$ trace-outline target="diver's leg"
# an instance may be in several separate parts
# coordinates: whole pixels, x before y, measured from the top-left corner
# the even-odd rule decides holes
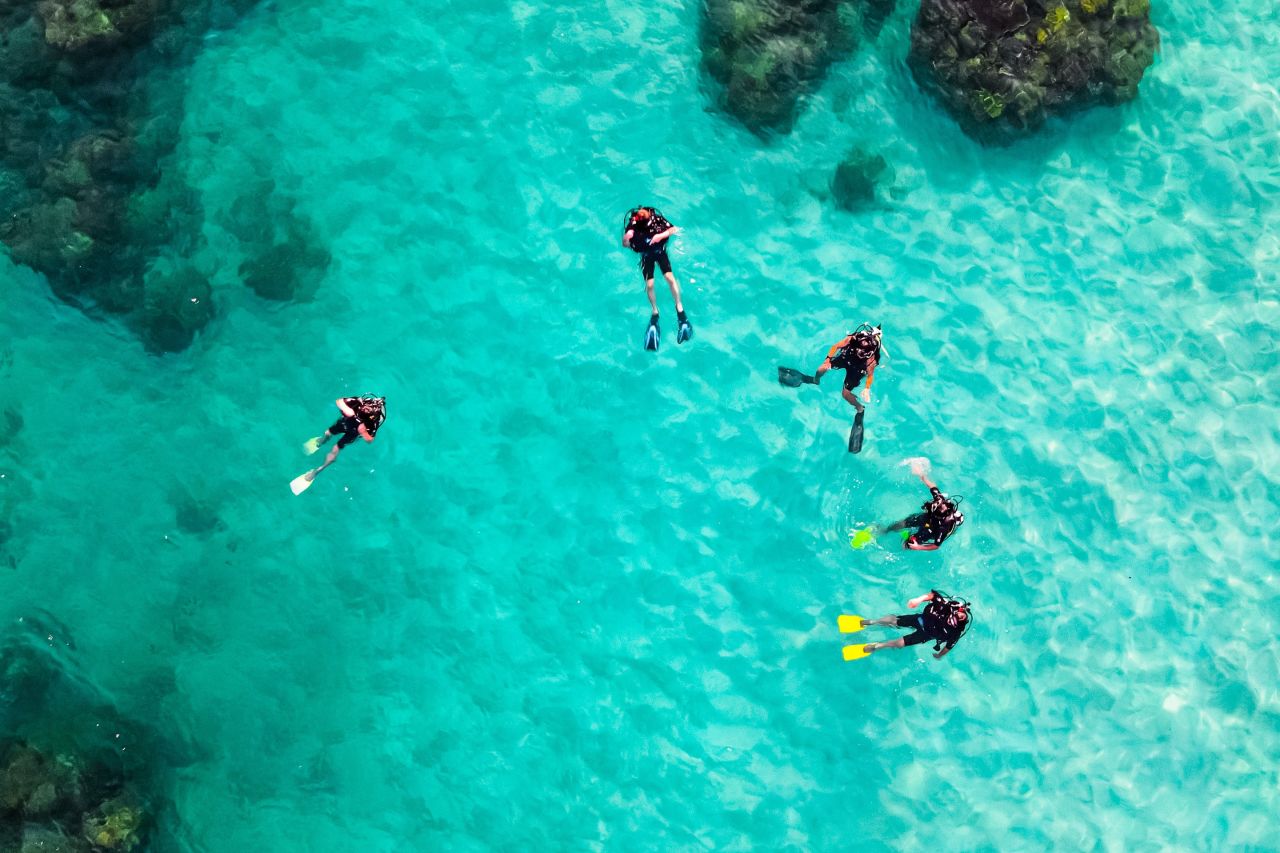
[[[897,616],[893,615],[888,615],[868,620],[863,620],[864,626],[895,626],[897,622]]]
[[[882,649],[889,648],[903,648],[905,645],[905,638],[901,637],[893,640],[866,644],[866,649],[868,653],[873,653]]]
[[[846,386],[843,391],[843,396],[846,401],[853,405],[858,413],[862,413],[864,410],[864,406],[855,394],[854,394],[852,389]]]
[[[666,270],[663,274],[667,282],[674,300],[677,313],[683,313],[683,307],[680,287],[673,272]]]
[[[327,455],[323,463],[309,474],[309,479],[314,479],[316,475],[334,462],[338,456],[342,448],[340,443],[332,448]]]
[[[645,277],[646,294],[651,306],[651,314],[656,315],[659,313],[655,293],[655,283],[653,277],[650,275]]]
[[[920,513],[908,517],[893,523],[884,528],[884,532],[890,532],[899,531],[911,527],[911,528],[918,527],[922,525],[926,517],[925,513]]]

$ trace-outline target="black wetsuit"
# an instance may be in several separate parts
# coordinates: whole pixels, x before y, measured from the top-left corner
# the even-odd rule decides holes
[[[353,417],[342,416],[327,430],[330,435],[342,435],[336,444],[339,449],[344,448],[360,438],[359,428],[362,422],[372,438],[382,423],[362,415],[361,407],[364,402],[359,398],[344,398],[343,402],[357,414]]]
[[[874,353],[870,353],[870,348],[863,344],[860,352],[860,343],[855,339],[850,341],[829,358],[831,367],[845,370],[844,388],[851,391],[855,389],[868,374],[873,363],[878,363],[880,356],[880,346],[875,346]]]
[[[922,505],[923,512],[908,517],[890,526],[888,530],[900,530],[908,528],[917,528],[914,537],[917,543],[941,545],[964,520],[963,515],[954,510],[954,506],[940,491],[937,487],[931,487],[931,499]]]
[[[916,630],[903,638],[906,647],[928,641],[934,642],[936,651],[953,648],[964,632],[966,622],[960,622],[953,626],[948,621],[954,606],[939,593],[933,591],[935,598],[928,603],[923,612],[916,614],[905,614],[897,617],[897,626],[901,628],[912,628]]]
[[[641,256],[640,264],[643,276],[646,281],[653,278],[655,264],[664,274],[672,272],[672,266],[666,250],[670,238],[659,243],[655,246],[651,244],[652,237],[671,227],[670,223],[656,211],[652,211],[651,215],[648,219],[628,225],[628,230],[634,232],[629,246]]]

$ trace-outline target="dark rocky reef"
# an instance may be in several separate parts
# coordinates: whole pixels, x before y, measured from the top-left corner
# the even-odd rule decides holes
[[[886,179],[892,181],[894,173],[883,156],[854,147],[836,169],[831,180],[831,195],[837,206],[848,211],[855,211],[874,204],[877,199],[877,185]]]
[[[1139,82],[1158,48],[1158,34],[1149,18],[1149,0],[923,0],[911,32],[910,66],[920,86],[934,93],[969,133],[985,141],[1004,142],[1041,125],[1047,117],[1097,103],[1114,104],[1135,98]]]
[[[237,268],[242,281],[262,298],[275,301],[289,301],[310,298],[332,261],[329,251],[315,236],[311,224],[296,213],[294,200],[286,193],[279,191],[271,180],[258,182],[252,192],[240,197],[231,208],[227,222],[228,230],[247,248],[247,258]]]
[[[710,76],[720,85],[719,105],[758,135],[789,131],[799,113],[801,100],[820,82],[832,60],[851,53],[856,43],[850,23],[853,10],[839,0],[706,0],[699,32],[703,63]]]
[[[76,676],[69,657],[76,651],[65,627],[47,614],[34,614],[21,620],[21,629],[0,645],[0,764],[0,851],[87,853],[131,850],[143,843],[149,819],[139,771],[143,758],[136,748],[128,757],[117,749],[118,737],[134,745],[133,731],[86,681]]]
[[[20,851],[24,853],[94,853],[132,850],[141,842],[145,828],[145,809],[121,774],[75,753],[47,754],[22,740],[0,741],[0,851]]]
[[[212,27],[229,25],[255,2],[247,0],[0,0],[0,166],[21,176],[23,184],[0,199],[0,237],[14,260],[43,274],[58,297],[91,310],[124,316],[152,351],[172,351],[186,348],[214,315],[211,288],[195,269],[167,270],[159,259],[165,247],[186,255],[200,239],[201,214],[189,188],[160,168],[178,142],[178,100],[161,96],[159,79],[170,80],[194,58],[204,36]]]

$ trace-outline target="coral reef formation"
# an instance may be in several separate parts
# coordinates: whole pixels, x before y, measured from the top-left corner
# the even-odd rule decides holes
[[[1046,117],[1095,103],[1114,104],[1135,98],[1139,81],[1153,60],[1159,37],[1149,18],[1149,0],[923,0],[912,28],[909,64],[921,86],[935,93],[967,131],[984,140],[1005,141],[1042,124]]]
[[[893,173],[883,156],[854,147],[836,169],[831,180],[831,193],[836,205],[845,210],[854,211],[874,203],[877,197],[877,185],[884,179],[892,180]]]
[[[789,131],[799,111],[801,99],[818,84],[833,60],[852,51],[855,44],[850,23],[851,8],[837,0],[708,0],[704,7],[700,30],[703,63],[711,77],[721,85],[720,106],[757,134]]]
[[[76,674],[73,659],[75,648],[66,627],[48,613],[34,612],[19,619],[20,628],[0,644],[0,790],[0,853],[102,853],[133,850],[144,844],[151,812],[137,780],[144,777],[145,759],[138,749],[123,753],[117,745],[135,742],[133,729],[88,681]]]
[[[0,850],[82,853],[132,850],[139,844],[145,831],[146,810],[119,773],[74,753],[48,754],[21,740],[0,741],[0,828]]]
[[[19,175],[21,185],[0,196],[0,237],[14,260],[43,274],[57,296],[88,309],[124,316],[153,352],[183,350],[214,316],[212,287],[194,267],[169,269],[161,258],[165,251],[188,256],[201,239],[202,214],[189,187],[160,165],[178,143],[180,99],[168,98],[163,87],[194,58],[208,29],[233,23],[255,0],[0,0],[0,169]],[[271,251],[274,241],[254,250]]]

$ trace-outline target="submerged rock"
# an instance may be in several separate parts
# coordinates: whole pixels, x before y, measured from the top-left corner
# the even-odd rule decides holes
[[[194,269],[187,267],[172,273],[148,276],[144,285],[144,307],[139,317],[143,339],[154,352],[174,352],[182,350],[191,344],[197,332],[211,320],[214,314],[211,288],[206,278]]]
[[[0,0],[0,167],[21,177],[0,196],[0,238],[15,261],[45,275],[56,295],[85,308],[127,315],[152,350],[168,351],[186,346],[213,315],[208,282],[195,275],[156,276],[149,272],[165,249],[188,257],[203,238],[196,197],[176,170],[160,170],[160,162],[174,151],[180,133],[182,100],[170,87],[151,84],[149,74],[168,75],[194,58],[209,27],[230,24],[253,4],[251,0]],[[271,244],[271,231],[257,238]]]
[[[699,33],[704,65],[711,77],[721,85],[720,105],[753,132],[789,131],[798,113],[801,99],[817,85],[834,59],[853,50],[854,42],[839,0],[706,0]]]
[[[158,0],[40,0],[34,5],[44,24],[44,38],[52,47],[69,52],[110,49],[140,34],[154,23],[159,6]]]
[[[920,86],[934,92],[967,131],[987,140],[1003,141],[1042,124],[1048,116],[1097,103],[1116,104],[1136,97],[1139,80],[1153,61],[1159,38],[1149,18],[1149,0],[923,0],[912,28],[909,63]]]
[[[310,294],[329,265],[331,257],[327,249],[310,241],[297,231],[291,231],[285,241],[274,245],[246,260],[238,269],[245,283],[262,298],[280,301],[288,301]]]
[[[854,148],[836,168],[831,184],[832,196],[838,206],[846,210],[856,210],[875,202],[877,195],[876,189],[879,181],[885,175],[892,177],[892,172],[883,156],[865,151],[860,148]]]
[[[142,808],[131,796],[126,794],[107,801],[83,819],[84,838],[97,848],[110,851],[130,851],[138,844],[144,816]]]

